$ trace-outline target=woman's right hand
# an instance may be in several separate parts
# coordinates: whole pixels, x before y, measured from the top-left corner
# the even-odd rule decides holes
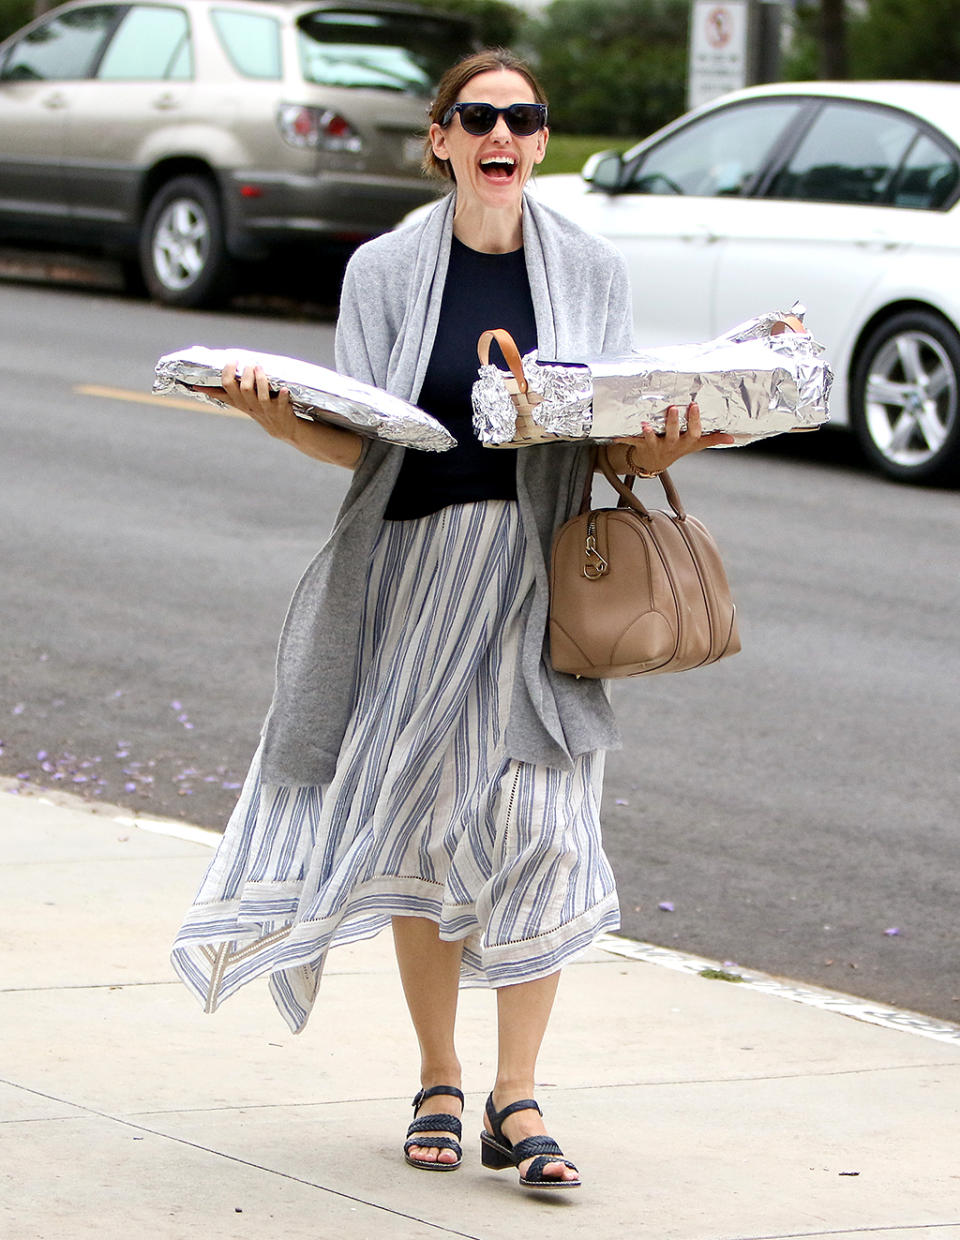
[[[295,438],[298,420],[292,406],[288,389],[282,388],[275,392],[271,391],[267,377],[261,366],[247,366],[239,373],[236,361],[227,361],[221,372],[222,387],[218,388],[199,387],[194,389],[203,394],[223,401],[238,411],[249,415],[273,437],[292,442]]]
[[[247,366],[238,374],[237,361],[228,361],[221,372],[222,388],[196,387],[196,391],[224,402],[238,411],[252,417],[270,436],[290,444],[312,458],[354,469],[361,458],[364,440],[354,432],[325,423],[302,419],[294,412],[288,388],[282,387],[273,393],[265,372],[260,366]]]

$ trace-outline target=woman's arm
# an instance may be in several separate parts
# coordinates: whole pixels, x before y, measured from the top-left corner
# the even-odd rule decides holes
[[[325,423],[308,421],[297,416],[293,410],[288,389],[282,388],[275,394],[271,393],[266,375],[261,367],[246,367],[238,379],[236,362],[228,362],[222,370],[222,389],[208,388],[198,390],[222,400],[241,412],[248,414],[272,436],[289,444],[314,459],[352,469],[358,465],[363,453],[364,439],[354,432]]]

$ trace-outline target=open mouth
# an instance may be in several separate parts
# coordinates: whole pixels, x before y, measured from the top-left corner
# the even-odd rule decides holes
[[[504,155],[481,158],[480,165],[483,175],[489,179],[500,181],[510,181],[516,170],[516,161],[513,157]]]

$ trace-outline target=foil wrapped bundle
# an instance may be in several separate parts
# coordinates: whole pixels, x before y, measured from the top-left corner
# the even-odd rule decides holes
[[[668,406],[678,405],[684,430],[686,405],[698,403],[703,433],[724,432],[734,436],[734,446],[785,432],[814,429],[827,421],[832,372],[822,357],[823,348],[802,328],[803,307],[795,306],[790,313],[772,312],[741,323],[723,335],[706,343],[663,347],[623,357],[547,362],[530,353],[521,360],[526,394],[517,393],[518,377],[491,364],[481,365],[473,391],[473,422],[476,435],[488,447],[510,447],[550,439],[607,441],[622,436],[642,434],[644,422],[662,432]]]
[[[186,393],[205,403],[222,408],[231,408],[225,401],[192,390],[194,386],[220,388],[223,366],[235,359],[239,370],[257,365],[263,368],[272,390],[288,388],[294,413],[306,420],[327,422],[366,436],[429,452],[448,451],[457,442],[441,423],[421,409],[383,390],[342,375],[335,371],[296,359],[242,349],[215,349],[193,346],[162,356],[156,364],[153,391],[162,394]]]

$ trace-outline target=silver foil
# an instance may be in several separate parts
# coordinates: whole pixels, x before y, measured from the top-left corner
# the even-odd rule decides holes
[[[162,356],[156,363],[153,391],[162,394],[185,393],[204,403],[223,408],[231,408],[225,401],[192,390],[193,385],[220,388],[223,365],[235,360],[239,371],[254,364],[262,367],[273,391],[285,386],[289,391],[294,412],[304,420],[321,421],[352,430],[364,436],[430,452],[448,451],[457,442],[441,423],[419,408],[376,387],[357,381],[326,368],[292,358],[240,349],[211,349],[200,346],[193,346]]]
[[[542,362],[530,354],[522,360],[529,390],[543,398],[531,407],[531,417],[546,430],[578,438],[602,440],[643,433],[644,422],[662,432],[668,406],[678,405],[684,430],[686,405],[697,402],[704,433],[722,431],[734,436],[734,446],[789,431],[814,428],[827,421],[832,372],[821,356],[823,349],[808,333],[787,331],[771,336],[771,330],[783,315],[772,312],[740,324],[715,340],[700,344],[669,346],[616,358],[599,358],[582,362]],[[474,428],[483,443],[494,445],[512,442],[515,432],[515,413],[503,383],[510,375],[488,365],[482,389],[474,388]],[[796,305],[791,312],[801,318],[804,309]]]

